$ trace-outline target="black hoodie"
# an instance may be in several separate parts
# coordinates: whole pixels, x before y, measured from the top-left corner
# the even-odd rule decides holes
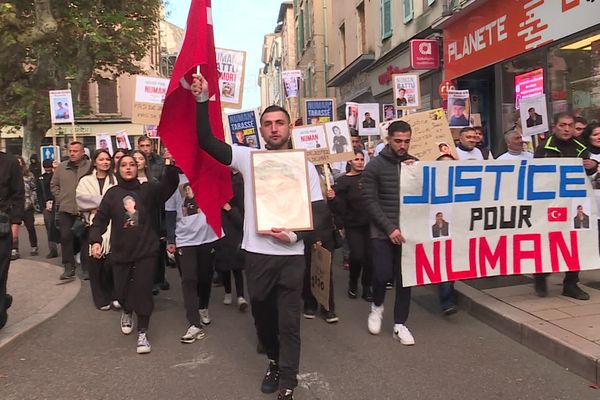
[[[118,185],[109,189],[103,197],[90,230],[90,244],[102,243],[102,234],[106,231],[108,224],[112,221],[110,242],[111,248],[111,258],[117,263],[128,263],[158,254],[159,240],[156,227],[156,213],[175,191],[178,184],[178,170],[172,166],[167,166],[159,183],[149,182],[141,184],[136,179],[132,181],[125,181],[117,174]]]
[[[371,160],[367,165],[362,175],[362,192],[365,203],[366,211],[371,219],[371,237],[378,239],[388,239],[390,234],[396,229],[399,229],[400,219],[400,170],[402,163],[407,160],[417,160],[416,158],[408,154],[401,156],[392,151],[389,145],[386,145],[379,155]]]

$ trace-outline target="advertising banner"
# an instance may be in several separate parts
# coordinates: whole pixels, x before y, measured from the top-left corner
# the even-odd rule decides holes
[[[600,268],[598,240],[597,210],[591,185],[580,159],[573,158],[502,161],[420,162],[401,168],[401,186],[400,227],[406,238],[402,253],[402,277],[404,286],[411,286],[482,277],[519,274],[550,273],[596,269]]]

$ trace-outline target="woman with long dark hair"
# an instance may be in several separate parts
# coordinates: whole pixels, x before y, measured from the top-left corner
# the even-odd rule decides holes
[[[116,179],[113,173],[114,166],[110,153],[104,149],[99,149],[93,154],[89,172],[80,179],[76,189],[76,201],[79,210],[85,220],[86,226],[90,226],[93,222],[95,215],[105,193],[112,187],[116,185]],[[86,231],[81,239],[82,243],[81,257],[83,270],[88,272],[94,305],[99,309],[105,311],[110,309],[112,297],[112,274],[107,259],[110,249],[110,233],[111,227],[109,223],[105,233],[102,237],[102,254],[99,260],[90,256],[88,231]],[[118,308],[118,302],[114,303]]]
[[[358,281],[360,277],[362,288],[362,298],[368,302],[372,302],[371,277],[372,270],[371,259],[369,230],[370,222],[368,216],[364,211],[364,200],[361,194],[360,180],[365,165],[363,152],[355,148],[353,160],[348,161],[351,170],[339,178],[333,188],[326,193],[335,217],[336,227],[343,232],[350,250],[350,274],[347,295],[354,300],[358,295]]]
[[[28,232],[31,249],[30,256],[38,256],[38,248],[37,237],[34,224],[34,218],[35,206],[37,203],[37,183],[35,177],[28,168],[22,156],[16,156],[23,173],[23,179],[25,188],[23,222]],[[12,228],[13,241],[12,245],[11,260],[15,260],[20,258],[18,237],[19,227],[20,225],[13,224],[11,230]]]
[[[151,346],[147,335],[147,331],[153,309],[153,300],[152,289],[158,254],[159,237],[154,226],[156,214],[177,188],[178,180],[177,169],[170,165],[170,159],[167,159],[165,172],[159,183],[147,182],[142,184],[138,180],[138,168],[136,160],[131,155],[121,157],[117,170],[117,185],[108,190],[101,201],[90,231],[91,255],[98,259],[102,258],[102,235],[106,232],[108,225],[112,223],[110,240],[112,265],[116,297],[123,307],[121,318],[121,332],[127,335],[133,331],[133,311],[137,316],[137,353],[142,354],[151,352]]]
[[[113,165],[114,173],[118,172],[116,170],[116,169],[120,159],[125,155],[127,155],[129,154],[128,150],[124,149],[117,149],[113,154],[112,159],[113,157]]]

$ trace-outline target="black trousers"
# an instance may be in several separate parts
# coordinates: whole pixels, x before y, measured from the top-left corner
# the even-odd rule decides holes
[[[565,272],[565,275],[563,281],[563,287],[566,287],[576,285],[579,281],[579,271],[573,271],[571,272]],[[535,274],[533,279],[537,282],[545,281],[547,277],[551,273],[543,273],[539,274]]]
[[[401,246],[395,245],[388,239],[372,239],[373,263],[373,296],[375,305],[380,307],[384,303],[386,288],[386,283],[394,279],[396,292],[395,296],[394,315],[394,320],[395,324],[404,324],[408,318],[410,306],[411,292],[411,287],[402,287],[402,277],[400,272],[401,264]]]
[[[224,271],[220,271],[221,278],[223,285],[225,293],[229,294],[232,292],[231,277],[232,273],[234,279],[237,297],[244,297],[244,279],[242,270],[226,270]]]
[[[43,211],[44,223],[47,235],[48,245],[50,251],[57,251],[57,244],[60,240],[60,235],[58,230],[56,227],[55,215],[53,211],[45,209]]]
[[[59,212],[58,218],[59,220],[60,242],[61,243],[62,263],[65,264],[69,264],[75,266],[75,261],[74,257],[75,251],[75,238],[73,234],[71,229],[75,221],[76,216],[69,213]]]
[[[82,269],[87,270],[89,274],[89,279],[92,296],[95,306],[99,308],[110,304],[113,298],[113,288],[114,290],[112,270],[106,257],[99,259],[90,256],[89,251],[89,239],[86,232],[86,236],[82,240],[82,246],[81,257]]]
[[[346,237],[350,251],[350,262],[349,280],[351,288],[356,288],[360,276],[361,282],[363,289],[371,286],[372,274],[371,241],[369,236],[370,232],[369,225],[362,227],[346,227],[345,230]]]
[[[260,254],[247,252],[245,271],[252,310],[258,337],[266,351],[268,358],[278,362],[280,370],[280,389],[294,389],[297,385],[297,374],[299,369],[300,351],[300,328],[301,298],[304,268],[304,257],[300,255],[281,256]]]
[[[154,284],[160,285],[165,282],[165,272],[167,260],[166,249],[166,240],[161,239],[159,245],[159,252],[156,260],[156,264],[157,262],[154,279]]]
[[[124,311],[128,313],[135,312],[138,317],[138,331],[145,331],[148,327],[150,317],[154,307],[152,291],[153,281],[156,265],[156,256],[152,255],[135,261],[131,263],[120,263],[117,259],[113,265],[113,273],[116,299],[123,305]]]
[[[10,261],[12,238],[10,233],[9,233],[3,237],[0,237],[0,315],[6,310],[7,281]]]
[[[38,247],[38,242],[34,224],[35,220],[34,214],[35,210],[33,208],[24,211],[23,218],[23,223],[27,229],[30,247]],[[19,246],[18,236],[13,239],[13,244],[12,248],[18,250]]]
[[[187,319],[190,324],[199,327],[201,326],[199,311],[197,310],[208,308],[212,284],[212,278],[214,271],[214,248],[212,243],[195,246],[183,246],[177,248],[176,259],[181,278],[183,296]]]
[[[305,267],[303,285],[302,296],[304,301],[304,305],[306,309],[316,310],[318,306],[318,303],[311,290],[311,279],[312,243],[305,242]],[[333,276],[333,268],[330,268],[329,311],[334,312],[335,310]],[[335,250],[335,243],[333,237],[325,241],[322,241],[322,246],[332,253],[332,263],[333,261],[333,254]]]

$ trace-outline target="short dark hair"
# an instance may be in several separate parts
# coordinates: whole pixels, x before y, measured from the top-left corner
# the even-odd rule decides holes
[[[574,118],[574,122],[576,123],[580,123],[585,125],[589,125],[588,124],[587,120],[584,117],[578,116]]]
[[[287,110],[284,108],[278,105],[272,105],[265,108],[265,109],[260,116],[260,121],[262,124],[263,117],[265,114],[275,112],[283,112],[285,115],[287,119],[288,123],[291,123],[291,118]]]
[[[528,112],[534,111],[535,113],[535,108],[534,107],[530,107],[528,110]]]
[[[83,148],[84,146],[82,142],[78,141],[72,141],[68,144],[70,145],[68,146],[79,145]]]
[[[395,121],[389,125],[388,128],[388,135],[389,137],[393,136],[395,132],[407,132],[412,134],[412,130],[411,125],[404,121]]]
[[[143,135],[139,137],[137,141],[138,145],[142,142],[149,141],[151,142],[150,136],[149,138],[147,135]]]
[[[561,112],[556,114],[555,113],[553,120],[554,125],[556,125],[560,119],[567,118],[572,119],[570,120],[575,120],[574,116],[571,113],[567,112]]]
[[[466,132],[471,131],[475,131],[475,128],[474,127],[466,126],[468,127],[464,127],[459,131],[459,135],[461,135]]]

